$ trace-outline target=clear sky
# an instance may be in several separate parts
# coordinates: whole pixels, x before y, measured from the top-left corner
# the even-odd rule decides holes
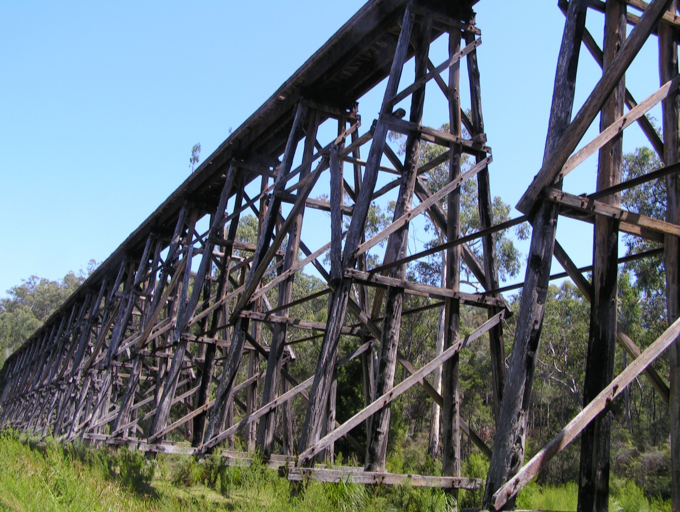
[[[102,262],[190,174],[189,157],[193,144],[201,142],[203,160],[252,113],[347,20],[362,6],[362,1],[326,2],[307,0],[234,2],[125,1],[77,2],[0,1],[0,241],[0,294],[32,275],[56,279],[86,266],[90,258]],[[527,0],[520,3],[483,0],[476,7],[483,43],[479,50],[485,123],[495,160],[491,168],[492,193],[514,206],[539,168],[543,153],[556,61],[564,20],[554,0]],[[639,102],[659,87],[654,41],[643,49],[627,79],[629,88]],[[591,263],[592,230],[586,226],[560,221],[558,237],[580,266]],[[586,49],[582,51],[576,106],[581,104],[601,73]],[[566,180],[565,189],[578,194],[594,190],[593,158]],[[379,96],[359,101],[365,130],[377,113]],[[625,147],[627,151],[646,143],[637,128],[626,130]],[[445,107],[426,110],[425,123],[437,126],[446,120]],[[602,16],[590,10],[588,24],[597,40],[602,41]],[[444,58],[432,56],[436,65]]]

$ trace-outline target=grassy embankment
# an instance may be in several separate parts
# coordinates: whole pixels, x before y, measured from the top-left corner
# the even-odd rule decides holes
[[[309,483],[305,491],[291,500],[289,482],[256,462],[250,467],[225,467],[216,456],[198,463],[193,457],[160,455],[153,461],[145,460],[143,454],[122,449],[114,452],[104,449],[87,449],[77,446],[64,447],[51,440],[38,443],[24,436],[7,432],[0,435],[0,510],[35,511],[174,511],[200,510],[343,511],[359,510],[440,511],[455,510],[453,500],[440,490],[399,487],[366,487],[357,485]],[[576,484],[555,488],[544,488],[532,483],[520,497],[518,505],[523,508],[550,510],[576,510]],[[614,495],[611,500],[610,511],[670,511],[670,504],[648,499],[633,483],[614,482]],[[393,455],[390,461],[392,471],[409,471],[409,454],[401,452]],[[466,465],[466,474],[480,476],[486,471],[485,462],[480,458],[473,457]],[[475,505],[481,496],[480,491],[461,495],[461,506]]]

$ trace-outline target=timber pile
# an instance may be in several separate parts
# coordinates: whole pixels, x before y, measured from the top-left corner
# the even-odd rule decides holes
[[[492,158],[484,127],[478,52],[482,40],[471,0],[371,0],[295,73],[176,190],[5,363],[0,423],[68,441],[78,438],[150,452],[206,454],[243,432],[250,453],[257,448],[273,467],[284,467],[289,480],[397,484],[473,489],[481,483],[461,476],[461,432],[491,459],[483,506],[495,510],[511,507],[518,491],[579,433],[582,438],[579,502],[582,510],[601,510],[608,497],[609,431],[604,416],[608,403],[642,372],[671,408],[673,504],[680,510],[680,322],[676,322],[643,353],[616,321],[616,298],[619,231],[661,242],[665,251],[670,320],[680,318],[680,225],[678,68],[676,35],[680,25],[674,2],[559,0],[567,20],[558,62],[543,166],[517,206],[525,215],[499,225],[493,222],[489,170]],[[568,274],[592,304],[584,410],[523,468],[527,418],[548,281]],[[392,401],[419,384],[442,410],[442,478],[384,473]],[[460,416],[459,351],[481,338],[490,343],[493,404],[498,429],[492,451]],[[502,326],[509,311],[500,289],[493,234],[528,220],[533,228],[530,252],[523,292],[510,366],[506,370]],[[426,297],[430,307],[444,307],[445,326],[441,352],[419,369],[400,354],[399,338],[405,293]],[[666,166],[644,178],[621,183],[622,131],[637,122]],[[651,34],[659,40],[661,88],[638,104],[626,89],[623,75]],[[575,217],[595,225],[594,265],[579,270],[554,237],[559,215]],[[619,193],[644,181],[665,178],[670,191],[665,222],[622,210]],[[337,367],[358,360],[363,367],[365,407],[342,425],[335,420]],[[572,120],[579,53],[583,44],[603,68],[603,76]],[[579,196],[562,191],[562,179],[595,152],[599,153],[597,192]],[[406,253],[410,221],[426,214],[446,238],[440,245],[410,256]],[[407,279],[407,263],[439,252],[446,258],[442,286],[428,286]],[[477,181],[481,231],[461,238],[461,186],[473,178]],[[317,248],[302,241],[302,225],[309,210],[330,211],[330,242]],[[333,463],[334,443],[343,436],[365,457],[365,470],[313,467],[316,459]],[[322,339],[315,372],[301,382],[291,377],[295,344]],[[367,240],[364,234],[371,201],[383,197],[395,198],[394,222]],[[448,133],[422,126],[427,92],[445,95],[449,105]],[[369,129],[363,125],[356,100],[386,79],[381,110]],[[310,265],[328,284],[318,293],[293,301],[293,280]],[[295,317],[296,306],[328,295],[328,316],[324,324]],[[487,321],[467,336],[460,335],[460,303],[485,310]],[[605,42],[603,50],[584,27],[588,8],[605,11]],[[238,221],[251,210],[259,222],[256,245],[237,241]],[[613,375],[613,348],[617,339],[635,360],[620,376]],[[448,166],[448,182],[434,194],[425,185],[428,172],[441,163]],[[650,364],[670,347],[670,388]],[[461,261],[479,280],[483,293],[461,291]],[[644,114],[660,102],[664,111],[663,138],[658,136]],[[305,400],[306,415],[298,439],[294,438],[292,400]],[[449,56],[437,65],[430,60],[429,45],[441,37],[447,41]],[[420,165],[421,141],[444,147],[436,162]],[[386,241],[383,264],[368,269],[366,251]],[[406,136],[402,158],[385,143],[389,130]],[[601,133],[575,153],[587,129],[600,113]],[[401,85],[403,66],[412,60],[415,67],[413,84]],[[362,447],[350,432],[359,425],[366,425],[368,444]],[[222,452],[232,464],[247,463],[248,454]],[[353,340],[352,350],[340,357],[340,337]],[[467,244],[480,238],[484,249],[479,259]],[[428,375],[441,371],[442,390],[430,385]],[[462,71],[467,73],[469,97],[460,97]],[[324,182],[331,188],[328,199],[313,199]],[[566,273],[550,275],[553,254]],[[395,385],[397,362],[408,376]],[[469,169],[460,164],[464,153],[474,162]],[[376,190],[379,176],[389,177],[387,184]],[[184,438],[191,446],[168,441]],[[592,284],[582,274],[593,271]],[[330,268],[321,263],[328,252]]]

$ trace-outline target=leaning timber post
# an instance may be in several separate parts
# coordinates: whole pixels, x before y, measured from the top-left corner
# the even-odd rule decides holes
[[[56,344],[64,327],[65,317],[62,317],[58,328],[55,333],[56,322],[51,332],[50,338],[46,345],[45,349],[39,363],[37,365],[35,373],[30,385],[27,389],[28,392],[38,390],[45,377],[48,367],[48,363],[54,352]]]
[[[369,351],[362,353],[361,357],[363,390],[364,396],[364,406],[368,406],[371,402],[375,400],[375,380],[374,361],[376,357],[375,345],[372,345]],[[357,288],[360,308],[365,315],[369,315],[369,308],[368,291],[366,286],[359,284]],[[354,187],[355,199],[359,194],[361,189],[362,175],[361,165],[354,163],[353,168]],[[357,260],[357,268],[361,271],[366,271],[366,253],[362,253]],[[357,145],[352,153],[352,157],[356,160],[360,160],[360,146]],[[352,144],[356,143],[359,137],[358,133],[355,130],[351,135]],[[362,344],[368,342],[372,337],[370,334],[362,335],[361,340]],[[370,432],[371,418],[370,416],[365,423],[366,432]],[[363,233],[359,243],[365,243],[365,237]]]
[[[675,341],[668,351],[670,371],[670,410],[672,509],[680,512],[680,341]],[[663,117],[664,161],[666,166],[676,163],[680,160],[680,96],[676,88],[662,102]],[[666,235],[664,240],[665,252],[665,267],[666,271],[668,324],[673,323],[680,315],[680,270],[679,266],[680,248],[680,241],[677,237]],[[664,83],[678,76],[678,50],[674,32],[670,25],[663,23],[658,23],[659,39],[660,79]],[[666,176],[667,198],[666,221],[675,224],[680,224],[680,180],[676,173]],[[676,0],[670,4],[670,10],[674,15],[677,11],[678,4]]]
[[[339,160],[338,155],[344,148],[344,139],[338,144],[332,146],[330,152],[330,188],[331,220],[331,246],[330,251],[331,265],[330,283],[334,286],[342,277],[342,225],[344,198],[344,187],[343,164]],[[333,375],[328,400],[324,433],[333,431],[336,423],[337,389],[337,369]],[[334,464],[335,445],[331,442],[324,453],[318,455],[330,465]],[[346,120],[342,117],[338,122],[338,137],[342,134],[346,126]]]
[[[257,380],[254,383],[246,388],[246,415],[250,415],[257,410]],[[256,424],[254,422],[246,427],[246,448],[248,453],[254,453],[257,439]],[[259,353],[253,349],[250,354],[248,364],[248,378],[252,378],[259,373],[260,357]],[[262,326],[262,322],[253,322],[251,326],[251,336],[260,344]],[[258,299],[255,308],[256,313],[261,311],[261,299]]]
[[[281,369],[287,332],[287,324],[278,324],[273,324],[272,335],[262,398],[262,405],[267,404],[277,398],[281,377]],[[297,263],[300,243],[300,238],[305,209],[301,209],[293,221],[288,234],[288,241],[284,258],[283,271],[287,271]],[[273,451],[276,416],[275,409],[260,419],[257,444],[263,457],[268,458]],[[318,124],[318,113],[314,110],[310,110],[307,119],[305,133],[306,131],[302,161],[310,161],[314,153]],[[295,274],[293,274],[278,285],[278,308],[284,307],[291,301]],[[303,180],[309,175],[311,168],[311,163],[301,170],[299,179]],[[277,316],[287,317],[289,309],[285,308],[280,311]],[[302,191],[297,191],[297,196]]]
[[[361,354],[362,375],[362,379],[364,399],[364,406],[367,406],[376,399],[375,388],[375,372],[377,357],[377,352],[374,344],[372,344],[369,350]],[[356,287],[358,292],[359,306],[362,312],[368,317],[370,313],[370,309],[367,286],[359,284]],[[354,190],[354,200],[358,196],[361,190],[362,174],[362,166],[355,162],[353,166]],[[366,253],[362,253],[357,260],[357,268],[361,271],[366,271],[367,258]],[[353,151],[352,156],[356,161],[360,160],[360,147],[358,144]],[[361,338],[362,344],[366,343],[374,337],[369,333],[364,333]],[[372,417],[368,417],[365,423],[366,432],[369,432],[371,428]],[[359,135],[355,130],[351,135],[352,145],[358,141]],[[360,244],[365,242],[365,237],[362,233]],[[354,108],[358,111],[358,103]]]
[[[61,428],[65,415],[65,411],[71,407],[70,401],[73,387],[69,379],[62,379],[72,362],[73,357],[80,347],[83,334],[88,329],[90,324],[91,310],[93,306],[93,294],[88,290],[83,304],[83,308],[80,313],[78,322],[72,333],[72,338],[69,350],[58,374],[55,379],[60,382],[61,387],[61,395],[55,419],[55,424],[53,432],[55,437],[61,433]]]
[[[185,257],[187,262],[184,272],[184,279],[176,323],[173,335],[173,343],[176,347],[169,370],[165,379],[165,387],[150,429],[150,440],[154,440],[154,436],[165,428],[175,394],[178,380],[183,365],[188,343],[188,339],[181,337],[196,309],[206,277],[212,268],[214,246],[222,227],[221,221],[223,217],[238,168],[234,165],[230,165],[215,213],[212,217],[212,221],[199,266],[193,283],[192,294],[188,297],[189,281],[191,273],[191,263],[193,256],[193,248],[192,241],[197,217],[196,212],[192,214],[190,223]]]
[[[261,179],[260,192],[263,196],[260,202],[258,220],[258,235],[262,232],[262,228],[264,224],[267,207],[265,192],[269,184],[269,176],[263,175]],[[258,399],[258,382],[256,381],[247,388],[247,406],[250,414],[257,409]],[[249,453],[254,453],[257,441],[257,431],[258,423],[254,422],[247,426],[247,437],[248,443],[247,448]],[[259,372],[260,364],[260,354],[256,351],[251,351],[249,365],[249,378]],[[253,336],[257,343],[261,343],[262,327],[262,322],[254,322],[252,330]],[[255,311],[262,312],[264,307],[262,298],[258,298],[254,307]],[[289,454],[287,448],[284,446],[284,453]],[[284,389],[287,383],[283,381]],[[289,453],[292,454],[292,449]]]
[[[287,456],[293,456],[295,448],[294,440],[293,419],[293,412],[290,399],[284,404],[282,406],[282,418],[283,454]],[[282,379],[281,384],[281,395],[287,392],[292,388],[288,379]],[[291,368],[287,360],[283,365],[283,371],[288,373]]]
[[[591,302],[590,321],[583,400],[584,406],[589,403],[613,380],[617,330],[618,220],[596,215],[593,245],[593,298]],[[606,409],[582,431],[581,442],[578,500],[578,510],[584,512],[608,511],[609,493],[610,440],[612,416]],[[626,4],[618,0],[607,0],[606,6],[605,23],[603,73],[607,71],[626,38]],[[620,183],[621,179],[623,152],[622,132],[599,151],[597,190],[601,190]],[[604,130],[624,114],[625,82],[623,77],[603,106],[600,119],[600,131]],[[618,207],[620,203],[620,194],[614,194],[599,200]]]
[[[106,320],[106,311],[102,311],[102,302],[105,298],[106,289],[111,283],[108,278],[104,278],[101,285],[96,299],[92,306],[85,329],[83,329],[79,345],[74,358],[69,378],[71,394],[75,403],[74,410],[71,417],[71,425],[69,430],[65,435],[70,436],[73,432],[78,419],[78,415],[82,412],[82,408],[89,384],[89,376],[84,374],[82,364],[87,349],[93,345],[90,342],[93,332],[98,333],[98,320],[101,318],[100,326],[103,330],[103,325]]]
[[[108,349],[102,366],[106,371],[100,393],[100,402],[95,409],[92,419],[93,424],[98,419],[107,415],[115,371],[113,361],[116,357],[120,343],[130,322],[137,295],[136,290],[144,277],[149,261],[149,257],[152,245],[152,237],[148,236],[136,272],[133,272],[133,262],[130,266],[119,309],[119,316],[114,327]],[[103,425],[100,430],[104,429]]]
[[[17,375],[9,396],[16,400],[21,396],[24,385],[32,370],[34,354],[39,347],[42,351],[48,337],[52,335],[45,332],[41,338],[40,343],[36,343],[31,347],[24,349]],[[52,331],[54,330],[55,326],[53,326]]]
[[[401,323],[404,289],[390,286],[387,291],[382,332],[379,365],[377,379],[377,395],[381,396],[387,393],[393,388]],[[411,211],[420,154],[420,138],[418,133],[410,133],[407,138],[405,149],[405,159],[402,178],[394,213],[394,221]],[[391,407],[388,405],[374,415],[369,435],[365,471],[384,471],[387,449]],[[415,40],[415,80],[422,78],[427,72],[428,53],[431,34],[432,20],[428,15],[421,22],[416,31]],[[408,246],[408,222],[390,236],[391,240],[387,248],[392,252],[384,257],[389,261],[395,261],[405,258]],[[422,86],[413,92],[410,115],[410,122],[420,125],[422,120],[426,87]],[[389,277],[404,280],[406,273],[406,263],[389,270]]]
[[[522,467],[525,452],[526,424],[535,368],[535,358],[539,342],[548,287],[558,213],[557,206],[541,201],[533,217],[532,238],[510,364],[508,369],[496,436],[482,506],[491,509],[493,494]],[[587,11],[586,2],[579,0],[572,0],[569,6],[557,66],[548,132],[544,154],[544,165],[549,160],[571,119],[574,97],[578,60]],[[509,500],[504,509],[511,509],[514,505],[514,498]]]
[[[274,230],[278,218],[281,202],[279,194],[285,190],[286,178],[291,170],[297,144],[301,136],[308,109],[305,101],[301,99],[296,108],[296,112],[276,179],[274,188],[252,260],[252,266],[248,274],[244,290],[231,315],[230,322],[234,324],[231,344],[224,366],[213,409],[204,439],[209,442],[215,437],[224,421],[229,407],[233,402],[233,389],[236,376],[240,365],[247,332],[249,327],[249,319],[240,317],[242,311],[253,307],[250,299],[265,270],[282,239],[282,233],[287,230],[277,230],[277,239],[272,243]],[[305,193],[299,193],[299,196],[288,217],[295,216],[306,200]],[[311,190],[306,185],[307,196]]]
[[[93,307],[92,315],[88,322],[87,331],[83,333],[71,372],[70,379],[74,386],[73,396],[76,403],[73,414],[68,434],[68,439],[73,439],[77,433],[80,415],[83,413],[93,373],[88,372],[88,364],[81,365],[88,348],[92,348],[94,354],[95,349],[90,342],[92,331],[96,332],[95,341],[106,335],[107,326],[112,320],[115,310],[106,307],[111,304],[105,293],[106,289],[111,283],[106,277],[101,285],[97,299]],[[104,307],[100,306],[104,300]],[[101,318],[98,326],[96,322]]]
[[[236,237],[240,216],[239,210],[241,206],[243,197],[243,187],[239,180],[235,181],[236,191],[234,202],[234,208],[235,216],[230,222],[226,239],[223,238],[224,230],[219,230],[220,241],[224,240],[224,252],[218,272],[218,287],[215,302],[223,301],[228,294],[229,277],[233,252],[233,243]],[[205,406],[209,400],[209,395],[217,348],[216,344],[212,344],[207,347],[201,376],[200,387],[197,393],[196,409]],[[194,434],[191,446],[198,447],[203,443],[207,411],[202,411],[194,420]],[[218,329],[226,320],[225,306],[216,309],[212,314],[210,331],[206,335],[218,337]]]
[[[492,371],[492,379],[494,406],[493,411],[495,420],[497,424],[505,379],[505,359],[502,324],[498,323],[489,333],[490,352]],[[473,50],[467,55],[467,62],[471,101],[471,111],[473,131],[470,135],[473,139],[477,138],[482,141],[486,140],[481,101],[481,85],[477,51]],[[488,167],[478,173],[477,177],[478,185],[478,208],[480,219],[480,229],[485,230],[493,225],[493,209],[492,204],[489,171]],[[498,288],[498,268],[493,234],[482,237],[484,273],[486,277],[485,290],[493,290]],[[466,45],[473,43],[475,37],[473,33],[465,32],[465,39]],[[498,313],[500,309],[488,309],[488,319]],[[479,153],[476,157],[477,164],[487,155]],[[500,298],[500,294],[491,294],[492,297]]]
[[[344,274],[334,292],[329,295],[327,324],[311,390],[307,410],[299,443],[299,452],[303,452],[315,444],[320,438],[324,413],[328,400],[336,361],[341,330],[347,309],[348,301],[352,285],[351,279],[345,278]],[[375,186],[388,130],[386,124],[379,119],[374,133],[361,187],[354,208],[352,218],[346,239],[343,255],[343,268],[354,268],[356,261],[355,253],[363,234],[371,199]],[[407,7],[405,11],[402,26],[396,48],[380,113],[381,117],[392,113],[390,101],[396,94],[407,53],[414,20],[414,13]]]
[[[62,365],[62,361],[67,351],[70,352],[74,349],[77,343],[78,334],[91,299],[91,294],[87,293],[84,300],[80,305],[79,311],[76,319],[67,337],[69,341],[64,343],[63,349],[55,366],[51,379],[55,387],[55,393],[57,396],[55,415],[55,427],[53,432],[56,437],[57,432],[56,428],[63,408],[66,402],[67,392],[67,387],[60,382],[62,372],[56,373]],[[48,420],[43,431],[43,436],[47,435],[50,423],[48,414]],[[64,365],[67,366],[69,361],[65,360]]]
[[[160,262],[160,254],[163,248],[162,240],[156,240],[153,260],[151,266],[151,276],[145,290],[152,298],[150,305],[147,300],[144,317],[140,321],[139,331],[144,333],[148,332],[160,312],[158,309],[164,306],[159,302],[169,273],[165,267],[161,273],[160,279],[156,284],[155,275]],[[134,358],[127,385],[120,402],[118,414],[112,426],[112,433],[118,431],[121,426],[129,422],[130,413],[134,398],[139,386],[142,370],[143,356],[137,353]],[[184,215],[180,214],[168,251],[167,261],[174,261],[176,250],[184,223]],[[141,339],[134,351],[138,352],[137,347],[141,347],[145,340]],[[149,238],[157,238],[152,232]],[[127,432],[123,430],[122,435],[126,436]]]
[[[430,425],[428,447],[428,453],[433,459],[439,457],[440,453],[440,423],[441,407],[434,399],[431,404],[430,417]],[[438,313],[438,323],[436,336],[435,357],[438,357],[443,351],[445,331],[445,306],[440,306]],[[437,393],[441,394],[441,383],[442,379],[441,366],[433,371],[433,388]],[[447,263],[446,252],[443,251],[440,280],[440,288],[446,288]]]
[[[192,242],[199,213],[195,208],[190,211],[185,231],[180,242],[182,247],[178,254],[182,254],[183,258],[182,272],[176,272],[172,279],[177,279],[178,283],[170,314],[174,327],[170,333],[164,345],[172,347],[171,352],[165,351],[168,355],[168,359],[161,359],[158,364],[158,377],[156,387],[156,394],[155,413],[148,430],[148,438],[150,439],[158,432],[164,429],[170,410],[175,393],[177,382],[184,358],[187,341],[181,338],[185,323],[188,319],[184,314],[188,310],[189,290],[194,247]],[[202,282],[193,288],[193,292],[200,294]]]
[[[442,389],[443,405],[441,413],[442,431],[442,476],[459,476],[461,471],[459,376],[459,354],[457,353],[442,364]],[[450,134],[461,137],[460,70],[460,61],[457,61],[449,70],[448,91]],[[444,351],[459,343],[460,331],[460,303],[458,299],[446,298],[444,320],[445,324],[444,339]],[[460,238],[460,207],[461,187],[458,187],[447,196],[447,240],[452,241]],[[461,253],[460,245],[447,250],[446,261],[446,288],[456,292],[460,290],[460,275]],[[461,176],[461,145],[451,145],[449,161],[449,170],[448,181],[452,182]],[[452,56],[460,51],[461,41],[461,32],[454,31],[449,34],[449,55]],[[457,489],[452,489],[451,492],[456,499],[458,495]]]
[[[91,411],[89,429],[96,423],[98,419],[106,415],[110,403],[110,399],[113,375],[113,367],[111,363],[115,355],[118,343],[122,338],[125,328],[124,324],[129,320],[133,304],[132,291],[134,281],[133,262],[127,258],[124,262],[126,269],[126,276],[121,297],[114,315],[115,319],[109,344],[103,362],[95,367],[98,374],[105,371],[97,390],[97,398]],[[103,346],[107,335],[106,330],[97,342]],[[100,426],[92,433],[99,433],[104,430],[104,426]],[[90,361],[94,363],[97,354],[93,352]]]

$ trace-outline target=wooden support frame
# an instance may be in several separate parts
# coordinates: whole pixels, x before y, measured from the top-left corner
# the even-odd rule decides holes
[[[484,124],[478,51],[484,51],[470,1],[372,0],[187,180],[5,365],[0,380],[7,383],[0,396],[0,423],[67,441],[80,437],[90,443],[133,446],[143,451],[200,455],[231,442],[241,429],[250,454],[257,446],[274,467],[288,467],[290,480],[353,481],[372,484],[405,482],[446,488],[453,492],[467,481],[460,476],[461,432],[491,460],[484,506],[511,507],[513,490],[531,478],[533,469],[522,469],[526,417],[533,378],[533,358],[539,343],[546,285],[551,278],[570,276],[593,305],[591,342],[618,339],[677,417],[678,342],[672,342],[671,386],[646,362],[650,356],[640,351],[615,320],[615,307],[600,308],[602,293],[616,294],[611,282],[590,284],[579,270],[554,238],[559,213],[589,222],[596,226],[594,274],[609,277],[618,264],[644,255],[620,257],[611,250],[618,230],[661,242],[667,259],[669,318],[677,318],[677,260],[680,219],[678,215],[678,137],[677,6],[671,0],[608,2],[585,0],[559,1],[567,16],[542,169],[518,205],[526,215],[494,225],[489,165],[492,161]],[[443,478],[384,474],[383,470],[392,399],[418,383],[443,417]],[[498,428],[493,451],[460,416],[458,358],[461,303],[486,310],[489,320],[484,328],[491,342],[493,409]],[[592,154],[613,155],[625,127],[638,123],[666,166],[627,183],[599,183],[596,192],[582,197],[563,192],[561,179]],[[499,285],[494,234],[527,221],[533,225],[532,246],[513,351],[506,377],[501,321],[511,313],[501,293],[514,288]],[[417,370],[399,346],[401,317],[443,305],[440,354]],[[361,359],[365,405],[357,416],[339,426],[336,413],[339,342],[359,345],[351,359]],[[651,33],[659,36],[661,87],[639,104],[621,81],[628,66]],[[670,194],[666,220],[652,219],[622,210],[616,199],[622,190],[665,177]],[[630,37],[613,56],[611,39],[600,47],[583,25],[587,8],[609,11],[613,5],[634,7],[643,14],[618,13],[617,22],[635,25]],[[574,120],[571,115],[579,49],[582,43],[603,67],[603,76]],[[427,286],[406,278],[407,264],[434,254],[446,255],[446,271],[441,286]],[[414,216],[424,213],[443,235],[435,247],[407,255],[406,238]],[[320,458],[332,462],[338,437],[345,436],[372,471],[305,467]],[[448,132],[423,126],[425,84],[441,90],[449,104]],[[463,183],[476,178],[480,231],[461,237],[460,198]],[[364,231],[371,201],[397,198],[391,224],[367,240]],[[378,119],[363,133],[357,100],[387,78]],[[330,239],[301,241],[307,208],[330,213]],[[301,344],[323,337],[314,375],[298,376],[294,370]],[[293,296],[292,285],[309,263],[328,285],[302,297]],[[328,295],[327,322],[296,317],[298,307]],[[251,210],[257,217],[257,243],[239,241],[238,222]],[[295,439],[290,404],[297,395],[308,401],[300,437]],[[449,36],[449,57],[436,67],[427,53],[430,42]],[[664,113],[664,141],[658,137],[644,113],[660,102]],[[448,165],[449,179],[439,191],[428,190],[427,175],[439,165]],[[574,153],[590,123],[602,111],[602,133]],[[442,154],[428,163],[417,161],[422,141],[444,147]],[[484,293],[461,289],[460,268],[464,261]],[[407,135],[403,153],[391,148],[385,137],[390,130]],[[383,263],[367,269],[368,254],[387,242]],[[672,424],[673,475],[678,474],[678,425]],[[365,425],[369,444],[364,448],[349,433],[354,426]],[[441,368],[445,385],[441,391],[424,376]],[[413,83],[400,83],[405,64],[416,64]],[[428,299],[410,310],[401,304],[408,294]],[[550,258],[555,255],[567,272],[550,275]],[[322,183],[330,183],[330,198],[314,198]],[[298,467],[290,467],[295,443],[302,454]],[[166,438],[190,440],[192,448],[176,446]],[[590,416],[607,409],[599,395]],[[581,508],[598,509],[605,498],[594,500]],[[229,458],[239,465],[249,454],[231,454]],[[461,71],[467,70],[469,86],[461,88]],[[582,428],[582,417],[563,440]],[[362,146],[371,144],[367,159],[361,159]],[[402,382],[395,378],[396,364],[402,365]],[[464,154],[475,161],[461,169]],[[320,257],[329,253],[330,270]],[[333,123],[333,134],[319,128]]]

